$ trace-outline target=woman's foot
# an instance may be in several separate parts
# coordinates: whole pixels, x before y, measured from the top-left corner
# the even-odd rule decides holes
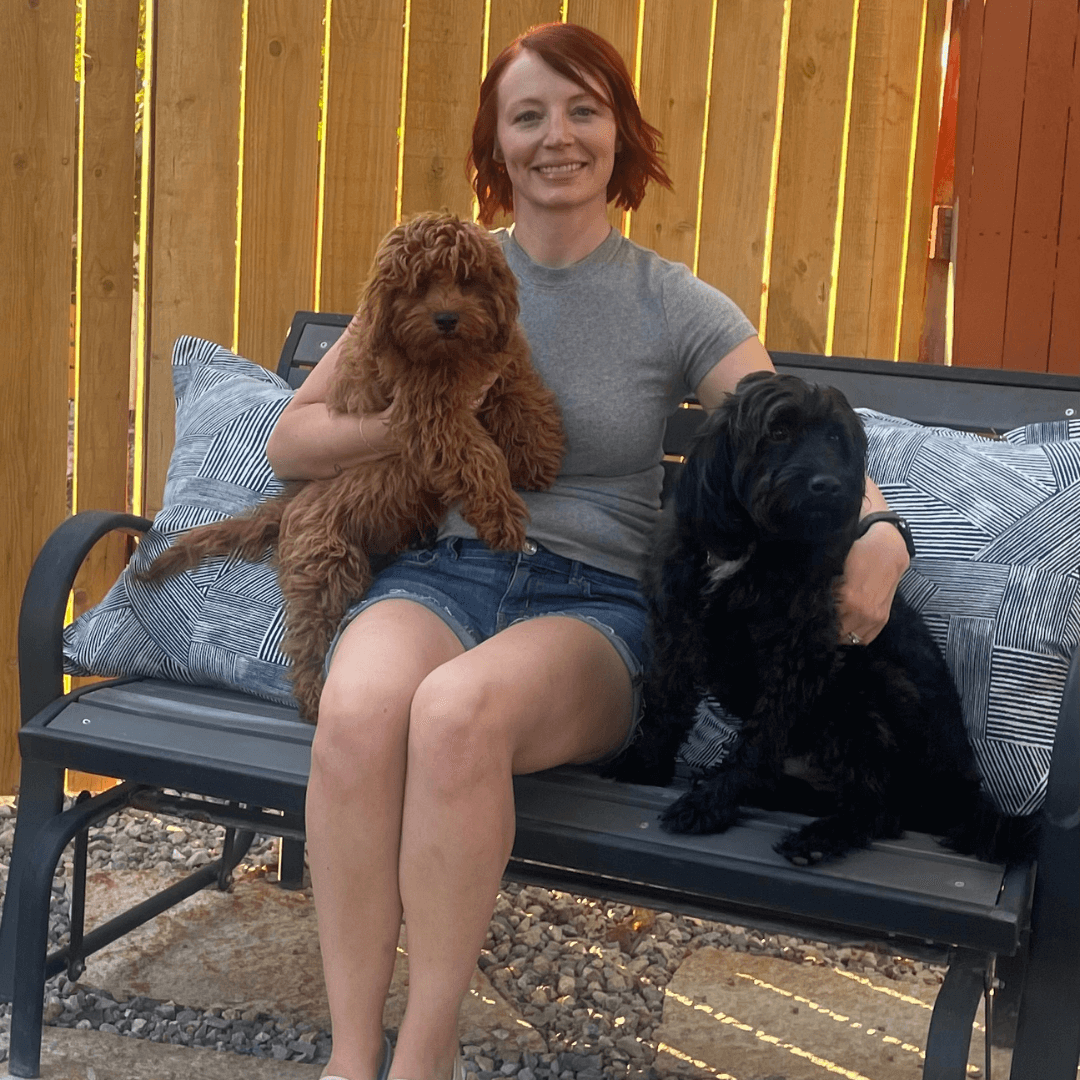
[[[390,1068],[393,1056],[393,1044],[388,1034],[383,1031],[383,1038],[382,1053],[375,1076],[375,1080],[388,1080]],[[351,1080],[338,1074],[324,1073],[319,1080]],[[455,1071],[455,1080],[458,1080],[458,1075]],[[464,1080],[464,1073],[462,1072],[462,1080]]]
[[[466,1076],[466,1072],[463,1055],[459,1052],[455,1058],[451,1075],[450,1080],[465,1080]],[[325,1078],[325,1080],[332,1080],[332,1078]]]

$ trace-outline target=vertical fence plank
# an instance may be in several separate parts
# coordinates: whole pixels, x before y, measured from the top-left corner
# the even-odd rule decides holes
[[[674,184],[672,191],[653,184],[641,208],[632,215],[631,239],[693,269],[695,262],[702,148],[709,77],[711,0],[652,0],[645,8],[641,65],[640,103],[644,117],[663,133],[664,164]]]
[[[847,0],[792,0],[791,20],[776,197],[766,344],[771,348],[817,353],[826,352],[839,190],[854,4]]]
[[[397,201],[398,145],[402,79],[404,0],[333,0],[330,16],[324,127],[323,205],[317,307],[322,310],[345,312],[355,310],[360,286],[368,272],[380,238],[395,224]]]
[[[1008,369],[1047,371],[1062,197],[1073,58],[1077,38],[1078,16],[1076,0],[1042,0],[1033,4],[1024,89],[1023,122],[1021,133],[1004,333],[1003,362]],[[1071,303],[1080,303],[1080,295],[1073,294]]]
[[[1080,303],[1076,302],[1080,294],[1080,55],[1074,54],[1071,82],[1070,110],[1067,156],[1064,175],[1050,343],[1048,370],[1055,373],[1080,375]],[[1080,34],[1076,44],[1080,50]]]
[[[587,27],[609,41],[621,55],[631,75],[634,75],[637,64],[637,50],[639,5],[637,0],[569,0],[567,7],[567,21]],[[624,229],[626,214],[611,203],[608,208],[608,218],[611,224],[620,230]]]
[[[464,168],[481,79],[482,37],[484,17],[484,0],[413,0],[411,11],[408,78],[401,190],[402,215],[445,208],[464,217],[472,217],[473,194]]]
[[[127,504],[127,463],[135,230],[135,167],[134,152],[139,0],[85,0],[83,10],[84,78],[81,89],[83,117],[82,128],[80,234],[78,240],[78,356],[75,425],[74,508],[124,510]],[[76,583],[75,608],[77,614],[99,600],[122,568],[125,546],[122,537],[96,548]]]
[[[313,307],[319,154],[318,133],[323,24],[320,4],[295,4],[285,0],[262,0],[249,6],[245,68],[245,101],[237,342],[240,353],[272,369],[276,367],[282,341],[295,310]]]
[[[487,68],[505,47],[521,33],[532,26],[560,20],[561,0],[491,0],[488,33]],[[491,224],[491,228],[508,227],[513,221],[513,215],[499,212]]]
[[[1005,318],[1010,264],[1026,68],[1026,52],[1033,0],[1016,0],[1008,4],[988,4],[983,15],[981,61],[967,204],[960,200],[959,225],[966,235],[965,253],[956,266],[957,280],[964,279],[963,288],[958,287],[955,306],[953,364],[1002,368]]]
[[[515,38],[526,29],[539,24],[560,21],[561,0],[492,0],[490,7],[488,38],[488,65]]]
[[[73,509],[125,509],[127,505],[127,474],[135,229],[135,99],[137,88],[138,0],[83,0],[82,146],[80,155],[81,193],[77,247],[77,383],[75,402]],[[122,570],[127,558],[126,536],[109,535],[96,545],[80,569],[73,592],[73,610],[76,617],[100,600]],[[100,790],[114,782],[75,772],[68,779],[69,790]]]
[[[152,184],[150,344],[147,375],[145,492],[144,507],[150,516],[160,508],[162,491],[173,442],[174,416],[170,361],[173,343],[180,334],[193,334],[230,346],[234,333],[237,177],[242,19],[242,0],[189,0],[156,4],[153,106],[153,173]]]
[[[587,27],[608,40],[621,54],[632,76],[635,69],[637,43],[639,7],[638,0],[570,0],[567,4],[567,21]]]
[[[860,0],[850,120],[832,352],[841,355],[893,358],[895,353],[899,295],[906,236],[906,213],[915,99],[918,85],[923,6],[907,0]]]
[[[13,793],[18,777],[17,615],[22,591],[31,563],[48,534],[64,518],[66,499],[65,470],[75,144],[74,82],[75,2],[57,2],[40,5],[0,5],[0,39],[6,43],[6,61],[0,67],[0,101],[4,101],[5,121],[0,127],[0,158],[4,171],[0,191],[0,324],[5,330],[5,367],[0,389],[0,486],[5,508],[0,521],[0,793]]]
[[[897,359],[912,362],[932,359],[921,355],[924,327],[929,312],[942,333],[933,340],[944,341],[944,305],[938,303],[943,287],[947,288],[948,264],[943,260],[928,260],[932,208],[935,203],[935,173],[940,123],[955,152],[955,81],[951,100],[941,104],[943,72],[940,57],[946,26],[948,0],[927,0],[919,110],[917,121],[915,160],[912,175],[911,206]],[[943,363],[943,348],[940,360],[935,346],[933,362]],[[950,57],[954,47],[950,41]]]
[[[778,98],[786,0],[719,0],[714,44],[711,101],[702,201],[697,274],[726,293],[759,327],[767,288],[766,262],[774,147],[779,121]]]

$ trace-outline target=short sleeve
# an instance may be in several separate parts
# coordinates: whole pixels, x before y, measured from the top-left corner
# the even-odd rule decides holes
[[[719,361],[741,343],[757,334],[756,328],[738,306],[722,292],[693,275],[685,265],[672,263],[664,284],[663,304],[668,328],[686,386],[692,392]]]

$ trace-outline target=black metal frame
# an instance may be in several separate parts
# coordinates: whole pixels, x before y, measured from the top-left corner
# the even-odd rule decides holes
[[[881,940],[916,955],[950,963],[930,1024],[924,1077],[962,1078],[978,998],[990,993],[1000,1028],[1017,1020],[1012,1075],[1018,1079],[1075,1080],[1080,1043],[1080,744],[1080,654],[1074,657],[1060,714],[1037,864],[1002,869],[994,903],[982,906],[932,897],[889,879],[887,845],[869,855],[878,878],[830,877],[828,869],[798,870],[770,857],[772,817],[762,814],[752,829],[676,843],[634,826],[635,815],[651,817],[673,793],[606,782],[568,769],[518,780],[518,832],[509,873],[522,881],[831,940]],[[152,701],[155,687],[145,680],[120,680],[63,695],[62,628],[68,594],[79,567],[95,541],[114,529],[141,534],[151,523],[130,515],[88,512],[68,520],[48,538],[30,574],[19,620],[19,657],[22,707],[20,804],[0,934],[0,998],[13,1002],[9,1069],[17,1077],[39,1075],[43,980],[66,967],[76,977],[90,954],[204,886],[224,888],[256,831],[282,837],[282,882],[298,886],[302,874],[306,772],[198,759],[105,740],[61,724],[72,708],[93,708],[111,692],[133,687]],[[967,427],[1002,428],[1080,408],[1080,379],[889,364],[878,361],[775,354],[778,368],[839,385],[854,401],[928,422]],[[221,858],[99,928],[83,931],[87,830],[127,806],[219,823],[228,831]],[[300,312],[290,330],[278,372],[294,386],[348,323],[349,316]],[[52,875],[67,843],[76,841],[71,936],[67,948],[45,956]],[[121,786],[62,808],[65,768],[123,777]],[[688,413],[669,426],[675,453],[698,418]],[[244,698],[253,718],[261,705]]]

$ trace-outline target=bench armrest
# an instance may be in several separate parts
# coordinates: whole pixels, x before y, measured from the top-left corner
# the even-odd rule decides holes
[[[62,637],[69,594],[82,562],[98,540],[113,530],[142,534],[153,524],[146,518],[113,511],[85,511],[68,518],[50,534],[33,564],[23,593],[18,626],[18,651],[22,724],[35,715],[50,702],[63,694]]]

